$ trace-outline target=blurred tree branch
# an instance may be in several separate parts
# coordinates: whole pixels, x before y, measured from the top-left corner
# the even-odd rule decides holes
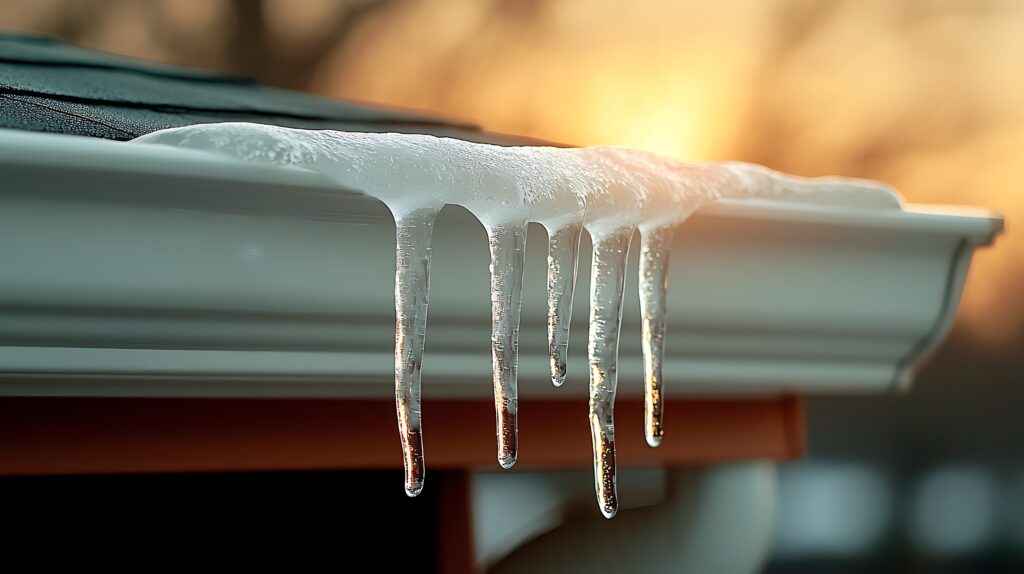
[[[829,25],[843,16],[842,11],[855,4],[855,0],[835,0],[829,3],[810,0],[791,0],[780,5],[769,27],[775,31],[761,54],[759,67],[751,82],[751,93],[745,112],[746,139],[737,143],[739,159],[771,166],[780,170],[801,173],[808,163],[784,143],[795,137],[792,119],[794,107],[790,99],[794,93],[792,87],[779,82],[787,67],[797,58],[815,48],[815,35],[828,32]],[[931,150],[957,146],[967,140],[984,135],[993,125],[983,112],[976,93],[966,90],[956,97],[917,101],[915,105],[856,143],[839,159],[843,165],[833,165],[833,171],[876,178],[885,166],[912,150]],[[893,6],[899,13],[898,25],[904,33],[905,42],[914,42],[913,28],[940,14],[931,3],[915,0]],[[986,2],[948,6],[946,12],[955,11],[962,16],[982,16],[993,9]],[[942,80],[922,73],[917,76],[917,81],[933,85],[936,93],[947,86]],[[852,81],[849,89],[858,89]],[[819,129],[830,129],[826,124]]]
[[[240,74],[253,77],[264,83],[290,89],[304,89],[308,87],[321,62],[332,52],[348,41],[356,30],[371,16],[397,3],[401,0],[358,0],[345,3],[344,7],[335,11],[325,33],[298,46],[293,45],[283,46],[276,40],[270,29],[263,0],[232,0],[230,13],[234,19],[234,30],[227,40],[228,67]]]
[[[737,143],[740,159],[770,166],[780,170],[793,169],[785,145],[781,145],[788,137],[788,124],[785,115],[786,106],[778,101],[779,97],[773,89],[777,83],[774,79],[794,55],[803,50],[816,31],[844,4],[844,0],[825,2],[814,0],[799,0],[781,4],[770,27],[774,32],[762,53],[760,66],[752,81],[752,93],[745,112],[748,138]]]

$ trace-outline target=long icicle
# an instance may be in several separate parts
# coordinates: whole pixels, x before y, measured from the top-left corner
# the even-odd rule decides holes
[[[582,223],[574,223],[549,231],[547,288],[548,302],[548,318],[547,323],[551,378],[554,386],[559,387],[565,382],[567,357],[574,291],[578,265],[578,254],[582,227]]]
[[[423,488],[425,470],[421,421],[421,374],[429,291],[430,244],[432,229],[438,210],[433,208],[425,208],[396,216],[396,269],[395,292],[396,322],[395,353],[395,395],[399,432],[402,444],[405,473],[405,491],[408,496],[417,496]]]
[[[491,340],[492,356],[492,372],[496,418],[498,453],[497,458],[501,467],[508,469],[516,463],[518,449],[517,424],[518,402],[517,380],[518,346],[527,225],[523,222],[498,225],[488,228],[490,255],[492,328]]]
[[[607,518],[611,518],[616,514],[618,506],[617,496],[614,416],[613,412],[617,383],[618,344],[621,324],[626,262],[634,228],[616,229],[594,239],[591,278],[590,325],[588,350],[590,367],[590,385],[589,416],[593,443],[595,486],[600,511]]]
[[[662,369],[667,318],[666,296],[668,284],[668,269],[673,231],[672,226],[662,226],[641,233],[641,250],[639,268],[639,290],[642,321],[642,346],[644,367],[645,440],[650,447],[660,446],[664,431],[663,417],[664,399]]]

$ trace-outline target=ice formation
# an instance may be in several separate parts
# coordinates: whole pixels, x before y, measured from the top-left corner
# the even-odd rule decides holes
[[[614,401],[617,384],[618,347],[627,256],[634,231],[641,234],[640,282],[645,389],[645,438],[651,447],[659,446],[663,433],[663,394],[661,368],[666,327],[667,269],[673,230],[701,205],[723,198],[758,198],[827,203],[856,208],[900,208],[900,196],[880,183],[840,178],[798,179],[752,164],[683,162],[647,152],[613,147],[571,148],[497,146],[425,135],[314,131],[245,123],[218,123],[163,130],[138,138],[136,142],[181,146],[228,155],[244,161],[295,166],[321,172],[343,188],[357,190],[381,199],[391,211],[396,221],[396,310],[395,389],[397,416],[404,457],[406,493],[414,497],[423,488],[424,468],[420,406],[421,370],[428,304],[431,232],[435,218],[445,204],[458,204],[473,212],[487,231],[490,256],[492,330],[491,347],[499,465],[509,469],[517,458],[517,352],[527,223],[540,222],[548,230],[548,332],[552,383],[559,387],[565,379],[570,316],[581,232],[585,228],[593,240],[589,342],[590,388],[589,411],[594,453],[595,484],[600,511],[610,519],[616,512]]]

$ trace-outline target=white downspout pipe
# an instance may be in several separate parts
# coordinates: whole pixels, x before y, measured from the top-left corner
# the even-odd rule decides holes
[[[519,548],[490,571],[499,574],[539,573],[590,574],[609,572],[646,572],[698,574],[747,574],[757,571],[767,557],[772,539],[776,508],[776,477],[774,463],[757,461],[703,468],[675,469],[670,474],[667,499],[661,505],[622,512],[615,520],[608,521],[599,517],[581,518],[567,523]]]

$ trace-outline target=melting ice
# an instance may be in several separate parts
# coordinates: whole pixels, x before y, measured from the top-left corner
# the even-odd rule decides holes
[[[508,469],[517,459],[517,355],[527,223],[538,222],[548,230],[548,337],[552,383],[559,387],[565,380],[569,327],[581,230],[586,229],[593,241],[588,355],[590,368],[589,418],[593,442],[596,492],[600,511],[610,519],[616,511],[614,402],[617,384],[617,360],[627,256],[634,231],[639,231],[641,252],[639,276],[644,366],[645,439],[654,448],[663,436],[662,362],[666,328],[667,269],[673,230],[701,205],[723,198],[763,198],[826,203],[859,208],[900,208],[899,195],[879,183],[841,178],[804,179],[788,176],[752,164],[682,162],[651,153],[612,147],[562,149],[547,147],[504,147],[423,135],[314,131],[244,123],[218,123],[163,130],[134,140],[206,150],[252,162],[297,166],[321,172],[346,189],[358,190],[383,200],[396,221],[396,279],[395,399],[405,467],[405,491],[412,497],[422,490],[425,470],[420,409],[421,372],[428,305],[431,232],[436,215],[446,203],[464,206],[480,220],[487,233],[490,256],[492,377],[496,414],[498,463]]]

